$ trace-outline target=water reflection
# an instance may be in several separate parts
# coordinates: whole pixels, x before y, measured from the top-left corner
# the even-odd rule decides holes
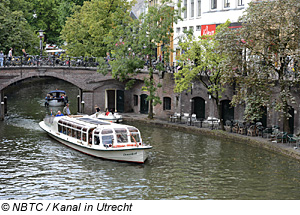
[[[134,123],[141,131],[144,141],[154,146],[150,153],[148,161],[143,165],[108,161],[91,157],[66,147],[49,137],[39,128],[38,123],[49,110],[43,106],[44,95],[51,89],[58,88],[66,90],[71,101],[72,112],[76,110],[77,88],[64,82],[51,79],[41,80],[25,83],[10,88],[5,92],[9,99],[9,115],[5,121],[0,121],[0,199],[298,199],[300,195],[299,179],[300,175],[300,167],[297,161],[239,143],[225,141],[203,136],[189,134],[169,129]]]

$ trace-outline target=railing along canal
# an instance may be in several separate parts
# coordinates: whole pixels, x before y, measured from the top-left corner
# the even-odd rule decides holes
[[[54,67],[58,66],[73,67],[97,67],[99,64],[96,57],[67,57],[45,56],[36,56],[28,55],[27,57],[21,56],[15,56],[11,59],[7,58],[9,57],[4,57],[3,64],[4,67],[26,67],[30,66],[31,67],[50,66]]]
[[[84,67],[88,68],[93,67],[95,68],[99,66],[99,61],[98,63],[99,58],[93,57],[74,57],[66,56],[68,57],[60,56],[62,57],[50,56],[38,56],[28,55],[27,57],[21,56],[15,56],[11,59],[10,59],[6,56],[4,57],[3,66],[6,67],[39,67],[43,66],[58,67]],[[174,63],[164,63],[164,66],[165,72],[174,73],[180,68]],[[152,64],[156,69],[156,65],[160,62],[156,61],[153,61]],[[110,67],[109,63],[105,57],[104,59],[105,61],[109,67]],[[145,62],[145,67],[147,67],[149,62]]]

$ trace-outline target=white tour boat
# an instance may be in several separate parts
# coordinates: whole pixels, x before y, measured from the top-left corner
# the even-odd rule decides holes
[[[68,102],[66,96],[66,92],[62,90],[53,90],[48,93],[45,99],[45,106],[63,106]]]
[[[65,145],[86,154],[105,159],[139,163],[144,163],[148,155],[146,151],[152,148],[152,146],[144,144],[141,137],[140,132],[138,129],[132,126],[111,123],[87,116],[63,116],[57,117],[49,116],[39,123],[40,127],[52,137]]]

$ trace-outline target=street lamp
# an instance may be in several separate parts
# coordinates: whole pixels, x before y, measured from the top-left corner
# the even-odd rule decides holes
[[[192,125],[192,121],[193,107],[193,99],[190,99],[190,108],[191,106],[190,111],[190,127]]]
[[[43,48],[42,39],[44,37],[43,30],[39,30],[40,44],[40,59],[42,56],[42,52]]]

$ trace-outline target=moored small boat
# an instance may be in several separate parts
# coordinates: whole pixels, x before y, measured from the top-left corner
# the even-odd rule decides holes
[[[66,92],[62,90],[53,90],[48,93],[45,99],[45,106],[63,106],[68,102],[66,96]]]
[[[103,112],[98,112],[90,116],[101,120],[102,120],[114,123],[118,123],[123,121],[123,116],[118,113],[111,113],[107,114]]]
[[[153,147],[143,143],[139,130],[133,126],[111,123],[87,116],[65,116],[57,117],[49,116],[39,123],[40,127],[52,137],[61,143],[67,146],[86,154],[105,159],[120,161],[140,163],[144,163],[148,156],[147,151]]]

